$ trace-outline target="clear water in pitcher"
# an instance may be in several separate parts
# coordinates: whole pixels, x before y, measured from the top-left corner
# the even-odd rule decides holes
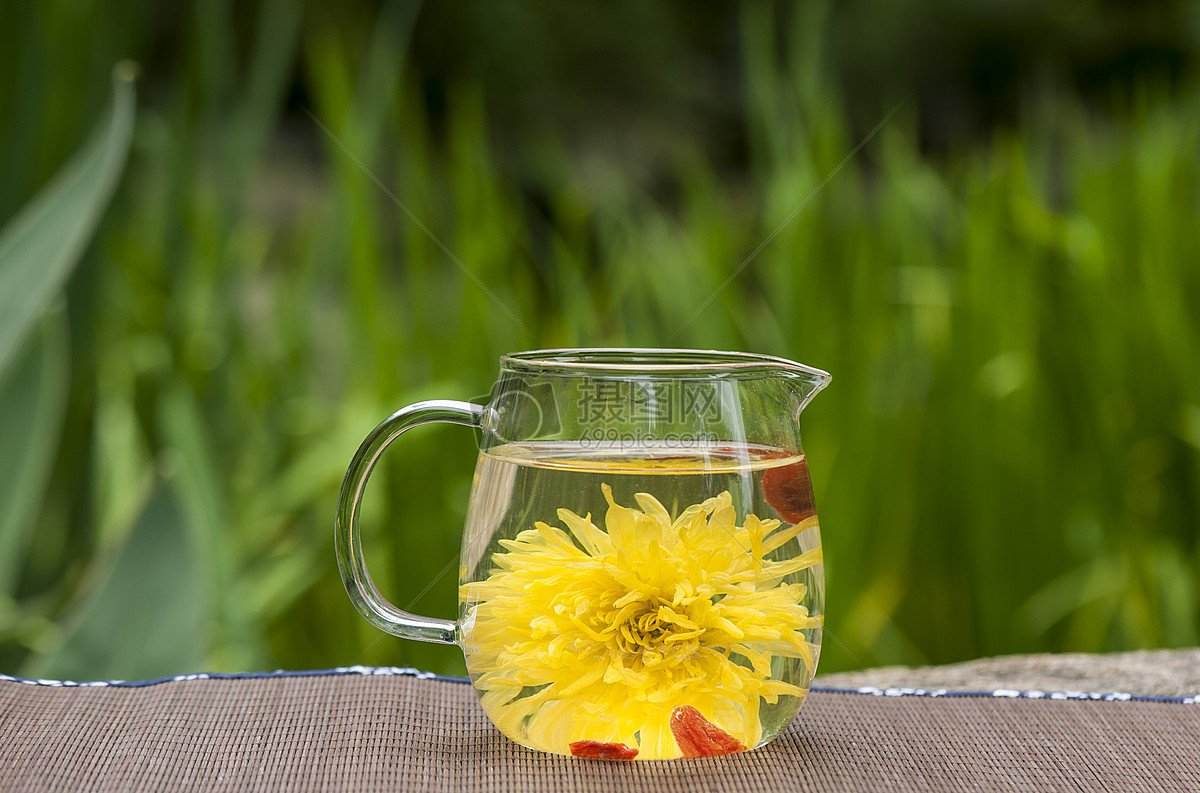
[[[789,723],[809,691],[821,643],[824,588],[820,536],[804,454],[754,445],[581,441],[507,444],[482,453],[476,469],[462,552],[460,638],[470,674],[490,719],[513,740],[540,750],[587,757],[657,759],[725,754],[764,745]]]

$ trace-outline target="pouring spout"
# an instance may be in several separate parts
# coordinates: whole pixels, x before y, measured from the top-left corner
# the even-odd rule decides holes
[[[832,375],[825,371],[805,366],[802,371],[794,372],[790,378],[797,396],[797,414],[804,409],[814,396],[825,388],[832,379]]]

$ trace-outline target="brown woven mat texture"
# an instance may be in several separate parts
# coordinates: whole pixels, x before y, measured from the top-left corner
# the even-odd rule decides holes
[[[189,680],[136,688],[53,688],[0,680],[0,791],[223,791],[227,790],[354,791],[770,791],[1200,791],[1200,705],[1151,702],[1060,701],[1024,699],[896,697],[814,691],[798,718],[774,744],[746,754],[692,761],[648,762],[588,761],[544,755],[511,743],[489,724],[466,683],[401,676],[332,676]]]

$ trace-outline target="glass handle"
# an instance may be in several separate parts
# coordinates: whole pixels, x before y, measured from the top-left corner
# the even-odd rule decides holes
[[[455,644],[457,626],[454,621],[415,615],[394,606],[381,595],[370,576],[362,550],[359,523],[360,503],[369,477],[376,463],[388,445],[408,429],[428,423],[443,422],[480,428],[484,406],[446,399],[414,403],[394,413],[373,430],[359,448],[351,462],[341,489],[335,522],[335,543],[338,565],[344,585],[354,605],[366,619],[381,630],[405,638],[436,643]]]

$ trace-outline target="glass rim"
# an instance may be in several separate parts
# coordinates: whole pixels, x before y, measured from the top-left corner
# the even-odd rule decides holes
[[[589,373],[658,374],[704,375],[709,374],[746,374],[782,371],[827,383],[833,377],[826,371],[780,357],[748,352],[677,348],[640,348],[603,347],[599,348],[553,348],[509,353],[500,357],[502,368],[512,371],[545,373],[549,371]]]

